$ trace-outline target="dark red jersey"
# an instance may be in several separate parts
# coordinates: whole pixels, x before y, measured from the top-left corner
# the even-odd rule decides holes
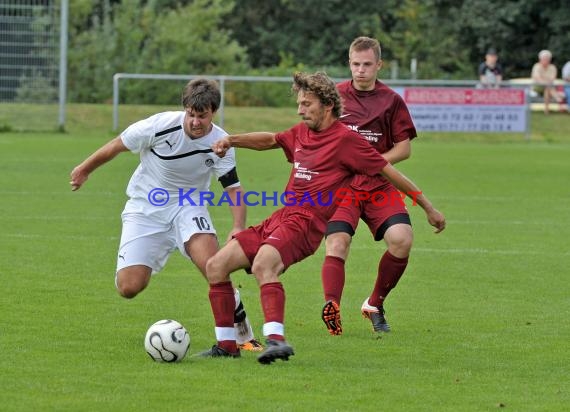
[[[337,84],[337,88],[343,100],[344,110],[340,120],[352,130],[356,131],[360,134],[380,153],[384,153],[390,150],[395,143],[416,137],[416,130],[407,107],[401,96],[380,81],[376,81],[375,90],[367,91],[358,91],[352,85],[352,81],[348,80]],[[351,186],[357,189],[369,191],[384,185],[388,182],[381,176],[374,177],[356,176]]]
[[[376,151],[371,147],[361,135],[349,129],[339,121],[335,121],[330,127],[325,130],[316,132],[308,128],[305,123],[300,123],[286,131],[276,134],[276,141],[283,149],[289,162],[293,163],[293,168],[286,188],[287,192],[293,193],[295,204],[310,209],[318,216],[326,220],[330,218],[338,205],[333,196],[339,188],[348,187],[355,174],[375,176],[387,165],[387,161]]]

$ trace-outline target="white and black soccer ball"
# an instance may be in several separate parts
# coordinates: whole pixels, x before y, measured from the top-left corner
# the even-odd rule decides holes
[[[158,362],[180,362],[186,355],[190,346],[190,337],[188,332],[185,327],[175,320],[160,320],[150,326],[146,334],[144,342],[146,351],[152,359]]]

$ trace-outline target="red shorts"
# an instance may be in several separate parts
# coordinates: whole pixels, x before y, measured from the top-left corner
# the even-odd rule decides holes
[[[403,201],[397,201],[402,198],[401,194],[393,185],[389,184],[369,192],[369,196],[367,200],[357,200],[354,195],[350,195],[351,201],[348,198],[339,205],[334,214],[329,220],[329,222],[343,222],[348,223],[356,232],[360,217],[367,224],[375,239],[379,240],[383,237],[383,233],[377,238],[378,232],[384,222],[396,215],[408,215],[407,209]]]
[[[318,248],[326,230],[326,221],[316,215],[311,211],[305,208],[294,206],[286,206],[278,210],[258,225],[250,227],[234,236],[245,253],[251,264],[262,245],[269,244],[277,249],[286,268],[313,254]]]

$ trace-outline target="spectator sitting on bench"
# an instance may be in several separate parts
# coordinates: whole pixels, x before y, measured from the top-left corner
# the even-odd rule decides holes
[[[503,77],[503,70],[501,64],[497,62],[498,58],[497,51],[493,48],[489,48],[485,56],[485,61],[480,64],[478,70],[480,81],[479,87],[484,88],[499,88]]]
[[[560,104],[563,104],[563,96],[555,89],[554,82],[557,76],[557,67],[551,63],[552,57],[552,53],[548,50],[542,50],[538,55],[539,61],[533,65],[531,77],[534,83],[539,83],[539,85],[534,86],[536,92],[543,95],[544,101],[544,110],[545,114],[549,114],[549,105],[551,100],[553,100]]]

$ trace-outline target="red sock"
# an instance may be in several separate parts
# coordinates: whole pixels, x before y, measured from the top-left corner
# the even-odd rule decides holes
[[[209,293],[209,297],[215,321],[216,328],[234,328],[234,313],[235,305],[234,290],[231,282],[229,281],[210,285]],[[218,339],[218,346],[223,349],[229,352],[234,353],[238,351],[237,345],[235,340]]]
[[[376,307],[381,306],[391,290],[395,287],[406,269],[408,262],[408,257],[404,258],[397,258],[387,251],[386,251],[382,257],[379,264],[377,277],[374,289],[369,299],[369,304]]]
[[[345,262],[342,258],[334,256],[330,256],[326,255],[321,272],[325,301],[331,300],[340,305],[343,290],[345,281]]]
[[[275,322],[284,325],[285,297],[285,292],[281,282],[274,282],[272,283],[266,283],[260,287],[260,292],[262,308],[264,313],[264,317],[265,323]],[[266,337],[270,339],[279,340],[284,340],[284,336],[277,334],[270,334]]]

